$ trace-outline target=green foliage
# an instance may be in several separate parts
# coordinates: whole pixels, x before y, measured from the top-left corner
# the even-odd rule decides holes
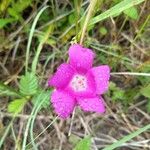
[[[7,25],[9,23],[11,23],[16,19],[12,18],[6,18],[4,19],[0,18],[0,29],[1,29]]]
[[[137,20],[139,16],[137,8],[134,6],[131,7],[123,11],[124,14],[132,19]],[[117,4],[121,2],[123,0],[113,0],[114,4]],[[119,14],[118,13],[118,15],[119,15]]]
[[[87,138],[82,139],[76,146],[73,150],[90,150],[91,144],[91,138],[89,137],[85,137]]]
[[[145,62],[141,65],[139,66],[137,70],[138,72],[142,72],[149,73],[150,71],[150,61],[147,61]],[[141,77],[137,77],[137,78],[141,83],[143,85],[147,85],[145,84],[150,83],[150,78]]]
[[[50,26],[49,26],[47,30],[44,34],[44,35],[39,44],[37,48],[37,50],[34,58],[32,64],[32,72],[35,73],[36,71],[36,69],[38,62],[39,57],[42,50],[42,48],[44,44],[47,40],[48,39],[50,34],[53,32],[54,28],[54,26],[52,25]]]
[[[35,74],[27,72],[26,75],[23,75],[20,80],[20,86],[19,84],[20,90],[20,91],[23,95],[28,96],[33,95],[37,92],[38,86],[38,80]]]
[[[145,0],[131,0],[133,1],[129,0],[124,0],[122,1],[116,5],[109,9],[103,13],[97,16],[92,19],[91,20],[89,24],[89,26],[97,23],[109,17],[113,17],[112,16],[120,14],[122,12],[123,12],[128,9],[144,1]]]
[[[68,20],[71,26],[73,23],[75,23],[75,16],[76,18],[75,14],[70,14],[68,18]]]
[[[113,0],[114,4],[116,4],[122,1],[123,0]]]
[[[100,27],[99,31],[101,35],[106,35],[108,31],[107,30],[103,25],[102,27]]]
[[[141,94],[146,97],[148,98],[147,106],[146,107],[148,112],[150,112],[150,98],[149,100],[150,96],[150,78],[140,77],[138,77],[138,79],[141,83],[143,85],[140,90],[140,94]],[[150,72],[150,62],[148,61],[144,63],[138,68],[138,71],[145,72]]]
[[[21,99],[17,99],[13,100],[10,104],[9,102],[8,108],[8,112],[15,114],[15,115],[21,112],[23,108],[27,101],[27,99],[23,98]]]
[[[0,4],[0,14],[4,13],[5,10],[7,10],[7,14],[8,13],[10,17],[8,18],[0,18],[0,29],[4,28],[6,25],[15,21],[20,20],[21,22],[22,18],[22,13],[26,8],[32,4],[32,0],[16,0],[18,1],[12,0],[2,0],[2,2]]]
[[[150,84],[146,85],[148,86],[142,88],[141,90],[141,94],[145,96],[146,97],[150,98]]]
[[[11,96],[20,97],[20,94],[16,91],[8,86],[2,83],[0,83],[0,96]]]
[[[124,90],[119,87],[116,86],[118,85],[114,84],[116,83],[110,82],[109,86],[109,90],[107,94],[114,102],[120,102],[126,106],[128,106],[128,104],[134,101],[134,98],[139,96],[140,95],[139,91],[139,87],[137,87],[133,89],[128,89]]]
[[[44,101],[41,106],[41,108],[48,108],[50,105],[50,97],[51,91],[47,90],[49,91],[40,91],[33,97],[32,102],[34,105],[38,102],[36,101],[41,102],[44,98]]]
[[[109,86],[109,90],[110,90],[108,93],[110,97],[111,97],[113,101],[117,101],[124,100],[125,96],[125,91],[118,87],[117,87],[115,83],[111,82],[110,82]]]
[[[12,3],[11,7],[8,8],[8,11],[9,15],[13,17],[17,20],[22,19],[22,13],[27,7],[31,5],[32,1],[33,0],[17,0],[17,2],[12,1]]]
[[[0,5],[0,14],[4,12],[7,8],[11,1],[12,0],[1,0]]]
[[[125,10],[124,12],[126,15],[132,19],[137,20],[139,16],[138,11],[136,7],[132,7],[130,8]]]
[[[42,23],[48,22],[48,21],[52,19],[52,16],[51,9],[46,9],[42,14],[40,17],[40,18],[39,22]],[[53,23],[53,25],[54,25],[54,24]]]
[[[40,10],[35,18],[31,28],[28,41],[27,46],[26,55],[25,66],[25,70],[27,74],[28,68],[28,64],[29,58],[30,48],[34,32],[36,25],[41,15],[44,11],[45,10],[49,7],[47,6],[44,7]],[[35,67],[33,68],[36,69],[36,65],[37,63],[38,57],[42,48],[42,44],[44,44],[42,43],[40,44],[39,44],[37,52],[32,64],[33,67],[31,68]],[[36,73],[34,71],[31,72]],[[44,37],[43,41],[44,43],[44,38],[45,39]],[[47,39],[47,34],[46,37]]]
[[[56,45],[56,40],[55,40],[52,38],[48,38],[45,42],[45,44],[51,45],[55,46],[53,45]],[[37,37],[40,43],[41,41],[42,43],[43,38],[44,40],[45,34],[40,34],[38,35],[37,36]]]

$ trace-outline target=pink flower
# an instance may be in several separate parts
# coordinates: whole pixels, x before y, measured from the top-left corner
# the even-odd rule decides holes
[[[73,45],[69,48],[69,59],[70,57],[69,63],[64,63],[59,66],[55,74],[50,78],[48,82],[49,86],[53,86],[56,88],[53,92],[51,96],[51,101],[56,113],[62,118],[67,118],[72,112],[75,106],[79,105],[84,111],[87,111],[101,113],[105,112],[105,107],[103,102],[103,98],[100,95],[106,92],[108,88],[109,81],[110,75],[110,70],[109,66],[105,65],[103,65],[96,67],[92,67],[93,62],[95,55],[91,50],[87,48],[83,48],[81,45],[77,44]]]

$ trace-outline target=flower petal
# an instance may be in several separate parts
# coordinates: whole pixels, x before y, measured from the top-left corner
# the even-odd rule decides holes
[[[57,69],[56,73],[49,79],[48,84],[49,86],[53,86],[57,88],[64,88],[68,84],[74,73],[74,72],[73,68],[68,64],[64,63],[60,65]]]
[[[85,98],[83,99],[81,98],[77,100],[80,107],[85,111],[96,112],[100,113],[104,113],[105,111],[105,107],[103,101],[104,101],[102,97],[98,98],[100,97],[95,97],[93,98]]]
[[[88,73],[91,73],[94,77],[96,85],[96,92],[97,94],[101,94],[105,93],[108,89],[109,83],[110,74],[110,70],[109,66],[105,65],[102,65],[102,66],[91,68],[93,69],[90,69]]]
[[[58,114],[58,116],[65,119],[65,118],[70,117],[68,116],[72,113],[76,103],[75,99],[72,98],[74,97],[72,97],[67,93],[63,91],[60,91],[56,90],[52,93],[51,97],[51,101],[56,113]]]
[[[83,48],[82,46],[78,44],[76,44],[72,45],[69,49],[69,55],[70,61],[69,61],[71,65],[75,67],[78,70],[76,71],[85,72],[92,67],[94,56],[95,58],[95,54],[92,52],[93,51],[87,48]]]

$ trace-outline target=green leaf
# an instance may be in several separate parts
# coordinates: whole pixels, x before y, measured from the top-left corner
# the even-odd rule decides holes
[[[74,22],[75,24],[75,16],[76,18],[75,14],[70,14],[68,18],[69,23],[71,26]]]
[[[137,72],[141,72],[148,73],[150,72],[150,61],[147,61],[143,63],[138,67]],[[140,81],[140,83],[143,85],[147,85],[147,83],[150,83],[150,78],[145,78],[144,76],[140,76],[136,78]]]
[[[124,13],[129,17],[135,20],[137,20],[139,16],[138,11],[136,7],[132,7],[130,8],[125,10]]]
[[[0,19],[0,29],[1,29],[7,25],[7,24],[12,22],[16,19],[12,18],[3,18],[5,19],[1,18]]]
[[[37,92],[38,86],[38,80],[36,76],[35,75],[35,74],[27,72],[26,75],[22,76],[20,82],[19,89],[20,87],[20,92],[24,95],[28,96],[33,95]]]
[[[122,1],[123,0],[114,0],[112,1],[116,4]]]
[[[73,150],[90,150],[91,144],[91,138],[89,137],[85,137],[87,138],[82,139],[76,146]]]
[[[20,92],[18,92],[6,85],[2,83],[0,83],[0,96],[11,96],[20,97],[22,96],[18,93]]]
[[[111,8],[103,13],[97,16],[92,19],[91,20],[89,24],[89,26],[90,26],[99,22],[109,17],[111,17],[124,11],[127,9],[128,9],[134,6],[139,4],[145,0],[131,0],[133,1],[129,0],[124,0],[122,1]]]
[[[33,97],[32,102],[34,105],[38,102],[37,101],[41,102],[44,98],[45,99],[43,103],[42,104],[41,108],[48,108],[50,105],[50,97],[51,91],[41,91],[39,92]]]
[[[30,5],[31,5],[32,1],[33,0],[18,0],[16,4],[15,2],[13,5],[13,9],[17,10],[15,11],[19,13],[20,13]]]
[[[141,90],[141,94],[145,96],[146,97],[150,98],[150,84],[146,85],[148,86],[142,88]]]
[[[15,9],[11,8],[8,8],[8,12],[10,15],[11,16],[15,18],[17,20],[22,17],[20,15],[22,14],[18,14],[18,13]]]
[[[114,101],[123,100],[125,97],[125,91],[121,90],[123,89],[117,88],[116,91],[113,92],[112,100]]]
[[[14,4],[13,2],[11,7],[9,7],[8,12],[10,16],[15,17],[16,20],[17,18],[17,20],[21,18],[22,15],[21,14],[27,7],[31,5],[32,1],[33,0],[20,0],[16,1]]]
[[[15,114],[17,114],[21,112],[23,108],[27,101],[28,100],[23,98],[21,99],[17,99],[13,100],[10,104],[9,102],[8,108],[8,112]]]
[[[11,1],[12,0],[1,0],[0,3],[0,12],[2,12],[2,13],[6,10],[9,5]]]
[[[107,30],[103,25],[102,28],[101,26],[99,30],[100,34],[105,35],[107,34]]]

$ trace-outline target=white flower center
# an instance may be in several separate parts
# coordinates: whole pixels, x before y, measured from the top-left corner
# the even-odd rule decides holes
[[[70,85],[74,91],[79,92],[81,91],[85,91],[87,87],[87,78],[85,76],[77,74],[77,75],[74,76],[70,83]]]

